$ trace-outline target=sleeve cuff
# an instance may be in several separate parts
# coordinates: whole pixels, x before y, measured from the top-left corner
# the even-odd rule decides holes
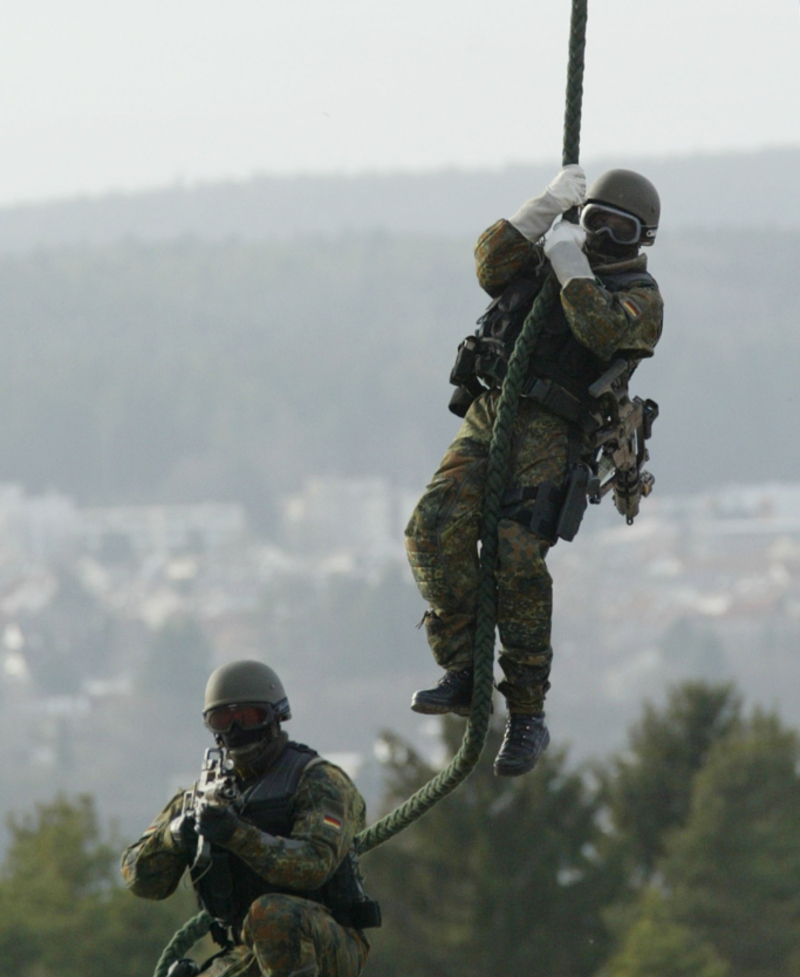
[[[594,280],[595,277],[588,260],[583,251],[570,241],[566,241],[556,245],[549,250],[548,255],[552,268],[562,287],[566,287],[573,279],[587,279]]]
[[[277,845],[278,840],[273,836],[261,831],[253,825],[240,819],[235,831],[223,846],[237,853],[245,850],[268,846],[272,844]]]
[[[539,240],[550,228],[556,218],[562,214],[563,210],[560,204],[550,192],[546,190],[540,195],[525,202],[513,216],[508,219],[510,224],[516,228],[526,239],[533,243]]]

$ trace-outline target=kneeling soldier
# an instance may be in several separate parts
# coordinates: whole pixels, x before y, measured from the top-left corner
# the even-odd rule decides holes
[[[260,662],[242,661],[218,668],[211,676],[206,687],[204,718],[220,749],[208,751],[202,777],[190,794],[178,793],[137,842],[124,851],[121,868],[127,886],[136,896],[161,900],[174,892],[187,867],[200,903],[213,917],[212,935],[224,948],[204,972],[215,977],[229,974],[238,977],[318,977],[358,977],[365,963],[369,946],[362,929],[380,924],[378,905],[367,898],[362,889],[353,841],[365,822],[365,802],[347,775],[307,747],[290,741],[280,724],[290,718],[289,704],[279,677]]]

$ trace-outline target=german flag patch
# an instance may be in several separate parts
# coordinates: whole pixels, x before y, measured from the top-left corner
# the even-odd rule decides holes
[[[342,821],[329,814],[323,815],[323,822],[325,826],[332,828],[337,831],[341,831],[342,827]]]
[[[622,299],[620,303],[629,317],[634,318],[638,317],[640,313],[640,310],[633,300],[627,297]]]

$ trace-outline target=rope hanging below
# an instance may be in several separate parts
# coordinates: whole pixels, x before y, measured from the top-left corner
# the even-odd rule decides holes
[[[552,273],[547,279],[524,323],[511,357],[501,392],[488,458],[481,542],[480,575],[475,640],[473,696],[470,715],[461,747],[445,769],[398,807],[359,834],[354,841],[359,853],[365,853],[384,843],[416,821],[463,782],[476,766],[484,748],[491,718],[496,616],[496,566],[498,551],[498,527],[503,498],[508,480],[514,424],[530,357],[540,330],[559,298],[560,288]],[[572,0],[566,103],[562,160],[564,166],[579,161],[585,45],[588,0]],[[166,977],[169,967],[184,955],[209,930],[212,920],[208,913],[203,911],[178,930],[163,952],[153,977]],[[576,219],[576,214],[566,214],[566,219]]]

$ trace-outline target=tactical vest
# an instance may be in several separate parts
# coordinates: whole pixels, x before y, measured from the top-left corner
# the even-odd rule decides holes
[[[486,388],[497,389],[502,385],[510,357],[525,320],[550,270],[549,264],[541,264],[533,276],[517,278],[490,304],[479,320],[477,332],[461,344],[449,381],[468,393],[468,397],[454,395],[450,408],[463,416],[470,401]],[[583,408],[589,403],[588,389],[610,365],[577,340],[569,326],[561,302],[555,302],[540,331],[533,349],[522,395],[537,400],[556,413],[573,422],[579,422]],[[610,292],[618,292],[635,286],[657,287],[654,279],[645,271],[596,272],[597,279]]]
[[[271,893],[284,893],[316,901],[327,907],[339,924],[356,928],[380,926],[379,904],[367,898],[361,883],[356,852],[352,849],[325,884],[316,890],[304,892],[274,886],[259,875],[234,853],[218,845],[211,845],[211,866],[192,880],[201,905],[214,917],[237,934],[253,901],[260,896]],[[307,746],[290,742],[276,763],[253,785],[244,793],[244,804],[238,815],[264,833],[287,838],[291,833],[293,821],[293,803],[302,774],[311,762],[318,758],[318,754]]]

